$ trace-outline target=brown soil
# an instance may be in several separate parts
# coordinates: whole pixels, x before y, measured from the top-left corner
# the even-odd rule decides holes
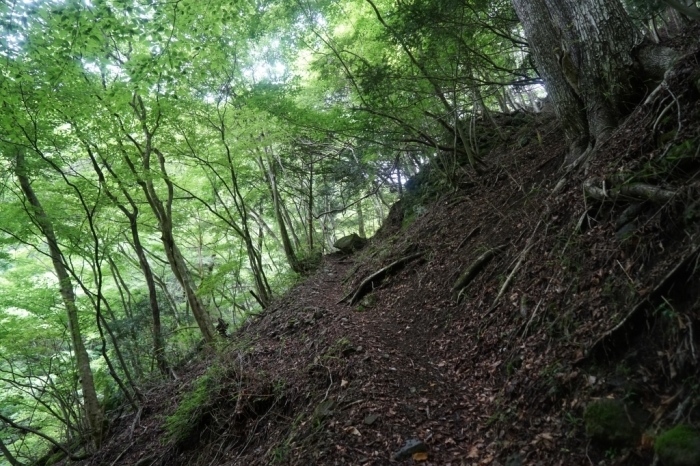
[[[697,425],[700,307],[696,257],[689,253],[699,244],[700,54],[694,49],[669,77],[669,85],[652,104],[639,107],[613,135],[599,146],[586,168],[570,174],[557,192],[566,148],[556,120],[547,116],[501,117],[510,138],[485,157],[491,169],[481,177],[465,175],[458,191],[440,194],[428,174],[418,181],[367,248],[349,257],[327,255],[316,273],[230,337],[225,350],[180,369],[181,380],[148,391],[140,417],[128,412],[113,422],[106,446],[83,465],[153,464],[168,465],[308,465],[421,463],[437,465],[649,465],[653,456],[648,435],[630,449],[610,449],[587,440],[581,414],[589,401],[606,396],[636,403],[650,416],[645,430],[651,435],[681,419]],[[616,222],[627,207],[640,201],[622,198],[604,203],[584,198],[582,185],[593,176],[612,180],[617,173],[630,173],[638,180],[678,192],[670,202],[641,202],[635,225],[625,236],[617,234]],[[192,418],[191,431],[178,442],[166,439],[163,423],[204,373],[214,374],[206,401]],[[395,260],[417,252],[423,255],[385,278],[357,305],[338,303],[365,278]],[[489,248],[504,247],[457,299],[452,288],[461,272]],[[414,437],[428,445],[427,455],[395,461],[393,454]],[[509,286],[494,306],[497,294],[522,256]],[[672,149],[659,159],[669,144],[685,149]],[[674,267],[678,272],[658,286]],[[619,331],[603,336],[620,323]]]

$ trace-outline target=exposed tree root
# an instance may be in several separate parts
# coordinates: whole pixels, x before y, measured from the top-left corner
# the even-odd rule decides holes
[[[478,226],[471,230],[471,231],[459,244],[456,249],[457,252],[468,240],[480,233],[481,227],[482,226]]]
[[[503,284],[487,313],[487,315],[493,311],[497,305],[499,300],[505,292],[508,287],[522,264],[527,255],[534,245],[533,241],[536,234],[541,223],[541,220],[536,226],[526,244],[525,249],[521,253],[517,263],[515,265]]]
[[[379,284],[387,274],[402,266],[406,263],[411,261],[423,255],[424,253],[420,252],[402,258],[394,262],[374,273],[364,280],[362,282],[355,290],[338,301],[338,304],[347,301],[351,306],[374,288],[375,284]]]
[[[458,297],[461,290],[465,288],[492,259],[497,255],[502,252],[506,245],[503,244],[487,251],[478,258],[466,269],[462,273],[453,286],[452,290],[456,298]]]
[[[611,329],[602,334],[590,347],[582,359],[576,362],[579,364],[606,354],[617,347],[626,345],[631,337],[643,326],[647,319],[647,312],[657,303],[663,299],[663,294],[667,292],[679,274],[687,272],[700,250],[700,245],[696,245],[676,266],[672,268],[645,298],[634,306],[624,319]],[[690,270],[691,275],[694,270]]]
[[[660,188],[652,185],[641,183],[626,184],[621,186],[614,187],[606,186],[606,181],[598,178],[590,178],[584,182],[583,186],[586,196],[600,201],[615,200],[621,197],[642,200],[648,200],[659,203],[667,202],[675,196],[676,192]]]

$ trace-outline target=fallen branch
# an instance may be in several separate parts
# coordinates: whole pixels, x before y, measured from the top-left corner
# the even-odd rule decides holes
[[[360,299],[372,289],[374,288],[374,282],[380,283],[384,276],[408,262],[409,262],[419,257],[424,253],[420,252],[405,257],[398,260],[381,269],[368,277],[352,292],[341,299],[338,304],[349,300],[349,304],[352,305]]]
[[[453,286],[452,290],[456,297],[458,296],[460,291],[466,287],[490,261],[504,249],[506,245],[504,244],[488,250],[478,258],[462,273]]]
[[[653,306],[654,300],[667,290],[678,273],[688,268],[700,250],[700,245],[693,248],[676,266],[672,268],[654,288],[645,299],[636,304],[632,310],[617,325],[605,332],[593,343],[584,356],[576,363],[578,364],[596,357],[605,352],[607,347],[615,345],[611,344],[620,337],[629,334],[633,334],[646,320],[644,311]]]

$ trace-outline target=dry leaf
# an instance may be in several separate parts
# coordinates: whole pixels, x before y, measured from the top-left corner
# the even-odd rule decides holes
[[[340,387],[343,388],[348,385],[348,381],[343,379],[341,381]]]
[[[413,460],[416,461],[426,461],[428,458],[428,454],[424,452],[417,452],[412,455]]]
[[[473,446],[470,450],[467,456],[467,458],[469,458],[474,459],[479,457],[479,453],[478,448],[477,446]]]

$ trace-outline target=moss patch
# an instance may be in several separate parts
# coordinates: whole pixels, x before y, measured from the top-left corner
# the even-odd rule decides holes
[[[586,434],[599,443],[615,447],[634,446],[640,438],[642,428],[639,421],[640,415],[635,413],[622,402],[618,400],[602,399],[590,403],[584,411]]]
[[[664,466],[695,466],[700,465],[700,432],[691,426],[681,424],[663,433],[657,440],[655,444],[655,450]]]
[[[167,417],[164,424],[164,427],[167,433],[167,440],[180,444],[189,442],[196,439],[192,438],[197,436],[198,430],[210,406],[210,399],[212,390],[215,385],[215,380],[213,374],[206,374],[194,381],[192,391],[186,394],[173,414]]]

